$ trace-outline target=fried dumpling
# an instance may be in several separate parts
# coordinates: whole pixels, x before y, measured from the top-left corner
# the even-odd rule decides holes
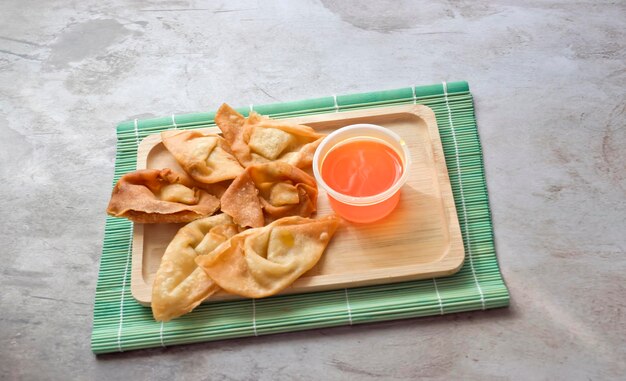
[[[279,218],[290,216],[310,217],[316,210],[317,198],[317,185],[313,177],[301,170],[287,163],[275,161],[270,163],[260,164],[250,166],[234,180],[221,199],[221,205],[222,211],[230,215],[236,223],[243,227],[260,227]]]
[[[222,243],[238,233],[238,228],[227,214],[219,214],[194,221],[181,228],[167,247],[153,283],[151,305],[154,318],[158,321],[168,321],[191,311],[205,299],[220,289],[208,276],[205,271],[196,264],[195,259],[198,255],[205,255],[211,252]]]
[[[339,218],[332,215],[317,220],[295,216],[280,219],[264,227],[243,231],[222,244],[209,254],[196,257],[196,263],[203,268],[211,279],[227,292],[251,298],[259,298],[274,295],[286,288],[318,262],[339,224]]]
[[[224,103],[217,111],[215,121],[239,162],[245,167],[255,164],[273,161],[283,161],[300,168],[305,168],[311,165],[314,153],[324,135],[316,133],[311,127],[271,119],[253,112],[246,118],[228,105]]]
[[[183,173],[176,173],[169,169],[148,169],[131,172],[121,177],[115,186],[107,210],[108,214],[117,217],[124,217],[138,223],[184,223],[203,217],[211,215],[218,209],[220,204],[219,199],[205,190],[199,188],[197,183]]]
[[[171,153],[186,172],[196,181],[206,184],[210,184],[233,179],[244,170],[233,155],[227,142],[221,137],[217,135],[195,131],[165,131],[161,133],[162,141],[167,150]]]

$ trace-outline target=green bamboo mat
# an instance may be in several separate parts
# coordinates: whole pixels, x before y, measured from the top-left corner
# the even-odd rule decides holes
[[[94,353],[103,353],[310,329],[442,314],[507,306],[509,302],[509,295],[500,273],[494,249],[493,233],[480,144],[474,114],[473,101],[466,81],[359,94],[336,96],[294,102],[239,108],[245,116],[252,110],[277,118],[414,103],[430,106],[435,112],[451,181],[466,252],[466,259],[461,271],[450,277],[383,285],[259,299],[203,304],[190,314],[164,324],[153,321],[150,309],[137,303],[130,293],[132,223],[124,219],[107,217],[103,249],[95,298],[93,330],[91,345]],[[117,128],[118,139],[114,183],[122,175],[135,169],[137,148],[140,140],[151,134],[171,128],[187,129],[214,125],[214,113],[199,113],[121,123]]]

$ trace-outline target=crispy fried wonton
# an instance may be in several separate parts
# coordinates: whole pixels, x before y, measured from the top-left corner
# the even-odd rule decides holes
[[[236,235],[219,246],[209,254],[196,257],[196,263],[205,270],[211,279],[227,292],[247,297],[258,298],[274,295],[287,287],[317,263],[338,226],[339,218],[333,215],[316,220],[294,216],[280,219],[262,228],[250,229]]]
[[[227,180],[231,180],[241,173],[243,169],[237,160],[233,155],[226,141],[218,135],[196,131],[166,131],[161,133],[162,140],[164,145],[188,174],[197,181],[206,184],[211,184]]]
[[[284,162],[274,162],[250,166],[240,175],[233,182],[221,198],[222,211],[230,215],[236,223],[243,227],[258,227],[282,217],[293,216],[309,217],[316,211],[317,197],[317,185],[313,177],[301,170]]]
[[[199,188],[197,183],[183,173],[176,173],[169,169],[146,169],[129,173],[121,177],[115,186],[107,210],[107,214],[118,217],[124,217],[138,223],[184,223],[203,217],[211,215],[219,208],[220,203],[218,198],[204,190]]]
[[[305,168],[311,165],[314,153],[324,135],[316,133],[311,127],[272,119],[253,112],[246,118],[228,105],[224,103],[217,112],[215,121],[239,162],[245,167],[255,164],[273,161],[283,161],[300,168]]]
[[[191,311],[205,299],[220,289],[211,279],[202,268],[198,267],[195,261],[196,256],[209,254],[222,243],[238,233],[238,228],[227,214],[219,214],[194,221],[181,228],[167,247],[153,283],[151,304],[154,318],[158,321],[168,321]]]

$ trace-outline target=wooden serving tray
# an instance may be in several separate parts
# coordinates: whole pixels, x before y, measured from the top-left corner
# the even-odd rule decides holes
[[[355,224],[346,221],[340,226],[319,263],[280,294],[299,293],[380,284],[452,275],[459,270],[464,260],[464,248],[449,178],[434,112],[424,105],[405,105],[291,118],[286,120],[310,126],[322,133],[329,133],[338,128],[357,123],[372,123],[391,129],[405,140],[411,154],[412,162],[407,182],[401,189],[401,198],[396,210],[383,220],[369,224]],[[164,250],[182,224],[135,224],[133,234],[131,288],[132,294],[141,304],[150,305],[152,283]],[[137,169],[154,168],[170,168],[183,171],[163,145],[159,133],[146,137],[138,147]],[[325,191],[319,188],[317,216],[323,216],[332,213]],[[223,292],[210,297],[209,301],[241,298]],[[200,130],[219,133],[217,126]]]

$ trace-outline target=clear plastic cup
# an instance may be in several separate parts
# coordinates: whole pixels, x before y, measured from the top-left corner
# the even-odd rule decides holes
[[[391,213],[396,207],[399,201],[401,188],[406,182],[411,161],[409,152],[405,142],[401,137],[389,129],[374,124],[355,124],[338,129],[325,137],[318,147],[314,155],[312,166],[314,175],[319,186],[327,193],[330,204],[334,211],[345,219],[353,222],[368,223],[382,219]],[[363,197],[353,196],[341,193],[329,186],[324,179],[322,171],[322,166],[326,157],[333,149],[349,142],[356,141],[373,141],[384,144],[394,150],[402,162],[402,172],[398,179],[386,190],[378,194]]]

